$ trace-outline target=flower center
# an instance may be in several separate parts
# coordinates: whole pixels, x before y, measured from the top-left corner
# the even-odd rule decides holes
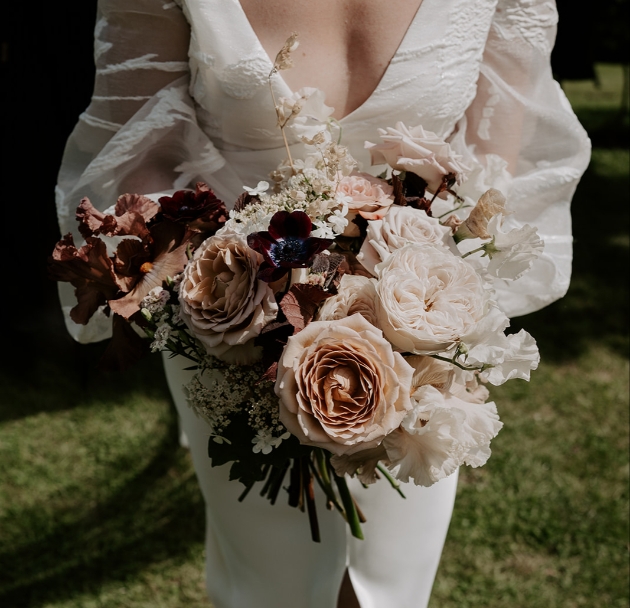
[[[278,239],[276,243],[270,248],[269,254],[273,261],[278,265],[283,262],[290,263],[300,262],[304,260],[308,252],[306,240],[293,236],[288,236],[282,239]]]

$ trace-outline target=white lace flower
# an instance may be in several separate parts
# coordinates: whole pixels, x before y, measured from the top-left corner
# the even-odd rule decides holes
[[[311,233],[312,238],[313,237],[330,239],[334,239],[337,235],[333,229],[329,226],[323,222],[319,221],[313,221],[313,225],[315,228]]]
[[[283,441],[280,437],[274,437],[269,431],[258,431],[256,435],[252,440],[254,444],[252,451],[255,453],[259,453],[268,454]]]
[[[348,205],[344,203],[340,209],[336,209],[332,214],[328,216],[327,221],[336,235],[343,233],[346,228],[348,224],[347,214],[348,212]]]
[[[158,352],[165,349],[167,343],[170,338],[172,333],[172,329],[170,325],[166,323],[163,323],[159,325],[154,334],[154,338],[150,346],[151,352]]]
[[[160,285],[148,291],[150,292],[143,299],[140,304],[140,308],[148,310],[148,312],[154,315],[162,310],[170,298],[170,293],[162,288]]]
[[[243,185],[244,190],[252,196],[258,196],[266,192],[269,188],[269,183],[266,181],[259,181],[256,187],[252,188]]]

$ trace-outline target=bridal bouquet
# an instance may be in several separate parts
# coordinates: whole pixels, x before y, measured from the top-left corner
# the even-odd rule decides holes
[[[214,466],[231,462],[230,477],[245,484],[241,500],[260,481],[262,494],[274,504],[286,482],[289,503],[308,512],[313,540],[319,540],[314,483],[322,488],[328,508],[337,508],[360,539],[363,516],[349,490],[345,475],[356,476],[366,486],[383,477],[402,495],[401,481],[429,487],[464,464],[481,467],[490,456],[490,443],[502,426],[486,386],[529,376],[539,359],[536,343],[528,333],[505,334],[510,322],[495,301],[493,279],[516,280],[529,269],[544,246],[532,226],[505,231],[506,198],[492,188],[475,201],[456,193],[471,171],[446,142],[420,126],[380,129],[380,143],[366,143],[374,164],[388,167],[378,178],[359,171],[349,151],[338,140],[335,125],[319,91],[305,88],[289,99],[274,99],[281,131],[291,127],[306,145],[303,158],[289,158],[271,174],[272,180],[245,189],[230,212],[205,184],[153,200],[141,195],[124,194],[109,211],[99,212],[84,198],[76,211],[83,243],[78,247],[70,234],[58,243],[49,262],[52,277],[74,284],[78,303],[70,314],[77,323],[86,323],[100,307],[113,317],[113,337],[103,359],[111,367],[121,367],[147,350],[163,350],[188,358],[196,374],[185,388],[191,407],[207,422],[210,437],[208,451]],[[295,39],[290,39],[276,59],[275,70],[287,68]]]

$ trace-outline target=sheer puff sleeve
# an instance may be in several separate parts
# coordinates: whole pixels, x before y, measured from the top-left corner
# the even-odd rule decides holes
[[[166,0],[99,0],[95,33],[95,57],[96,71],[93,97],[89,106],[81,116],[66,145],[58,178],[56,193],[57,213],[61,234],[73,232],[77,243],[82,241],[76,230],[75,211],[82,197],[87,196],[98,209],[104,210],[114,204],[119,194],[129,192],[150,194],[186,187],[201,175],[207,177],[221,171],[226,162],[197,124],[195,107],[188,93],[189,70],[188,53],[190,34],[188,22],[177,3]],[[60,283],[60,297],[68,331],[79,342],[92,342],[107,338],[111,333],[111,321],[99,310],[86,326],[74,324],[68,313],[76,302],[72,287],[67,283]]]
[[[590,161],[590,142],[559,85],[551,75],[550,56],[556,34],[557,14],[555,2],[547,0],[499,0],[485,48],[475,98],[468,110],[456,137],[464,137],[467,150],[477,165],[482,165],[485,185],[497,187],[507,195],[509,215],[504,224],[509,229],[528,224],[536,226],[545,244],[544,254],[523,277],[514,282],[496,281],[499,303],[509,316],[518,316],[535,311],[562,297],[568,289],[571,274],[572,248],[570,203],[577,184]]]

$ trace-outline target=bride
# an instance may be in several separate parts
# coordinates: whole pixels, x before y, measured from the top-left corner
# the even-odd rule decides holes
[[[277,99],[307,86],[322,90],[341,128],[343,141],[366,172],[379,173],[383,167],[371,167],[363,142],[376,140],[378,127],[419,124],[445,138],[475,169],[469,187],[480,194],[492,185],[508,193],[511,228],[526,223],[538,226],[546,251],[527,275],[512,285],[496,284],[501,306],[510,317],[532,312],[563,296],[569,284],[571,265],[570,199],[589,158],[589,142],[552,75],[549,63],[557,15],[551,0],[290,0],[100,0],[95,33],[96,78],[93,99],[68,140],[58,181],[57,210],[62,234],[75,230],[73,212],[83,195],[103,210],[125,191],[157,196],[204,180],[229,207],[246,187],[265,179],[286,155],[268,85],[272,59],[292,32],[299,32],[300,46],[294,55],[295,67],[271,80]],[[186,434],[206,506],[207,591],[216,608],[327,608],[357,606],[364,608],[423,608],[427,604],[452,512],[457,482],[457,473],[428,488],[407,486],[405,501],[382,482],[365,490],[352,479],[352,490],[368,519],[363,542],[348,535],[343,521],[335,513],[321,513],[322,543],[312,543],[303,513],[279,503],[273,506],[253,493],[239,504],[240,484],[228,481],[227,467],[212,467],[207,452],[208,432],[187,406],[181,387],[188,375],[178,360],[164,360],[167,379]],[[107,338],[110,320],[97,314],[87,326],[77,326],[67,317],[68,330],[82,343]],[[61,298],[66,313],[74,304],[72,292],[62,287]],[[300,156],[301,143],[290,142],[293,155]]]

